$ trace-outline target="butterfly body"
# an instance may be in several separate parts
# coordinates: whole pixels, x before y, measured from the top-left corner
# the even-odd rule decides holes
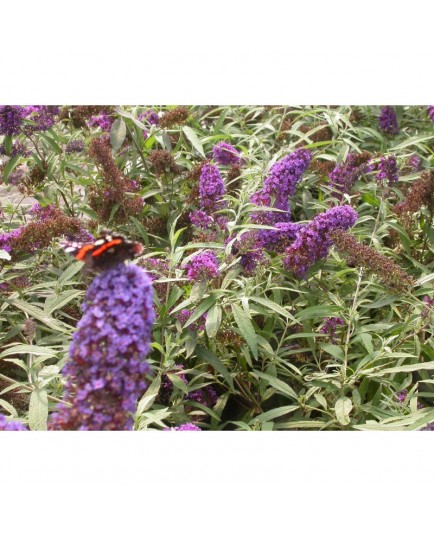
[[[94,242],[79,242],[63,241],[61,245],[67,253],[73,256],[74,258],[83,262],[92,270],[100,270],[108,268],[116,264],[124,262],[126,260],[131,260],[142,253],[142,246],[137,242],[128,240],[122,235],[108,231],[104,231],[100,235]]]

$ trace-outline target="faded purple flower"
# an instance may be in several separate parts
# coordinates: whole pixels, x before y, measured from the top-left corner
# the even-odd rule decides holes
[[[163,431],[201,431],[201,429],[197,426],[191,423],[186,423],[177,427],[165,428],[164,427]]]
[[[155,110],[151,109],[149,109],[144,112],[140,113],[138,117],[139,121],[150,124],[151,125],[158,125],[159,123],[159,118],[158,114]]]
[[[396,395],[395,395],[398,402],[403,403],[405,400],[408,394],[408,391],[405,389],[396,393]]]
[[[427,425],[427,426],[421,429],[421,431],[434,431],[434,422]]]
[[[231,145],[223,141],[214,146],[213,151],[213,157],[215,161],[219,164],[224,165],[237,165],[241,163],[241,159],[239,151]]]
[[[218,398],[218,394],[212,386],[208,385],[203,388],[198,389],[190,392],[187,396],[187,400],[194,401],[199,403],[207,407],[213,407],[217,402]]]
[[[205,323],[207,315],[205,312],[203,315],[194,322],[193,322],[187,327],[192,331],[203,331],[205,328]],[[183,326],[187,322],[194,313],[194,310],[183,309],[177,313],[176,313],[175,317]]]
[[[65,149],[65,153],[69,154],[74,153],[79,153],[83,151],[84,147],[84,142],[81,140],[76,139],[74,140],[70,140],[67,144]]]
[[[327,257],[329,250],[332,245],[332,241],[329,235],[333,230],[338,229],[346,230],[353,226],[357,219],[357,213],[351,206],[336,206],[318,215],[310,222],[301,228],[296,237],[292,245],[288,247],[285,251],[286,256],[284,260],[285,268],[293,273],[296,277],[303,278],[306,274],[309,267],[319,260]]]
[[[99,114],[94,116],[91,116],[87,122],[88,126],[93,127],[98,127],[102,130],[106,132],[110,132],[114,120],[115,119],[105,113],[104,111]]]
[[[37,203],[33,205],[30,211],[31,215],[36,219],[42,222],[52,218],[57,214],[58,210],[54,205],[48,205],[44,207]]]
[[[19,155],[22,156],[29,156],[31,153],[27,147],[26,147],[21,141],[17,140],[13,142],[9,156],[12,158]],[[7,154],[6,149],[6,145],[4,141],[0,146],[0,155],[6,156],[5,155]]]
[[[344,319],[337,317],[328,317],[324,319],[323,327],[321,327],[320,332],[329,336],[329,340],[333,343],[337,341],[338,337],[336,331],[338,327],[342,327],[344,324]]]
[[[408,160],[408,164],[412,169],[415,172],[420,170],[421,159],[420,158],[418,155],[412,155]]]
[[[219,276],[219,268],[217,260],[214,253],[207,251],[198,254],[186,263],[185,268],[187,271],[187,275],[188,279],[198,281],[212,279]]]
[[[427,294],[423,299],[424,306],[421,313],[421,317],[424,321],[425,320],[429,317],[434,307],[434,298],[430,298]]]
[[[0,414],[0,431],[28,431],[28,429],[22,424],[18,421],[12,420],[7,420],[5,416],[6,415]]]
[[[366,151],[359,153],[350,153],[342,164],[337,164],[333,170],[329,175],[329,179],[330,185],[334,190],[333,194],[335,198],[342,199],[343,194],[349,193],[352,187],[362,174],[372,170],[368,162],[371,156],[371,154]]]
[[[206,229],[210,227],[215,222],[213,217],[208,215],[207,213],[201,210],[191,212],[189,216],[190,222],[194,225],[202,229]]]
[[[69,352],[69,360],[66,364],[63,371],[66,377],[65,394],[64,398],[72,407],[60,404],[57,411],[51,418],[50,428],[56,430],[131,430],[133,425],[131,413],[135,411],[137,399],[142,394],[146,387],[145,375],[151,370],[145,358],[150,348],[151,329],[154,319],[152,286],[150,280],[142,269],[133,264],[127,265],[121,263],[97,275],[90,286],[83,305],[84,315],[78,323]]]
[[[399,128],[395,111],[392,106],[385,106],[381,108],[379,119],[379,125],[380,129],[386,133],[391,135],[395,135],[399,133]]]
[[[8,232],[0,234],[0,249],[2,249],[8,252],[11,252],[12,248],[11,243],[11,241],[19,237],[21,233],[23,228],[21,227]]]

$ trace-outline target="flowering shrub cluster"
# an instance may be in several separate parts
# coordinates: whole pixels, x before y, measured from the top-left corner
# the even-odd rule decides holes
[[[217,430],[434,430],[434,233],[434,106],[105,106],[0,105],[0,430],[157,430],[180,431]],[[142,245],[133,248],[118,235]]]

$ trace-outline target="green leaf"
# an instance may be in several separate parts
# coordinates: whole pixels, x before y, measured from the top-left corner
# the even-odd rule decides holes
[[[161,377],[157,376],[150,385],[145,393],[140,400],[137,406],[136,415],[137,417],[143,413],[151,407],[153,402],[158,394],[160,388],[161,382]]]
[[[222,315],[222,311],[220,305],[214,304],[210,309],[207,314],[205,325],[206,333],[210,338],[214,338],[218,332],[221,323]]]
[[[249,300],[256,302],[263,305],[276,312],[280,315],[286,318],[291,320],[295,320],[293,316],[283,307],[268,299],[260,297],[254,296],[249,296]]]
[[[254,370],[252,373],[260,378],[264,379],[274,388],[279,392],[294,399],[298,400],[298,397],[294,390],[291,387],[281,380],[271,375]]]
[[[18,414],[15,408],[8,402],[7,401],[0,398],[0,407],[2,407],[11,414],[14,418],[18,418]]]
[[[258,357],[257,343],[256,334],[254,328],[250,319],[246,312],[242,308],[235,304],[232,304],[232,311],[236,322],[239,328],[242,335],[250,348],[255,359],[259,358]]]
[[[335,315],[341,312],[341,308],[337,306],[333,305],[320,305],[318,306],[314,306],[308,307],[300,311],[295,315],[295,319],[300,320],[304,320],[316,318],[322,318]]]
[[[425,363],[419,363],[411,365],[406,365],[389,368],[380,370],[376,370],[375,372],[367,370],[366,372],[362,371],[360,373],[364,375],[371,376],[382,376],[386,374],[391,374],[404,372],[404,373],[423,370],[434,370],[434,362],[429,362]],[[394,354],[391,354],[392,358]]]
[[[326,410],[327,410],[328,406],[327,401],[323,395],[319,393],[315,393],[314,396],[315,398],[322,407]]]
[[[84,265],[84,263],[80,262],[75,262],[70,265],[60,276],[58,280],[59,285],[62,286],[73,278],[77,273],[83,269]]]
[[[191,143],[193,147],[197,150],[202,157],[205,158],[205,154],[202,145],[197,136],[195,132],[192,128],[187,126],[183,126],[182,129],[187,138]]]
[[[225,366],[216,355],[204,347],[199,345],[197,348],[197,355],[203,359],[207,362],[218,372],[224,377],[227,383],[230,387],[233,392],[234,388],[233,380],[228,370]]]
[[[30,430],[47,430],[48,407],[48,403],[47,392],[45,389],[35,389],[31,394],[30,398],[29,413],[29,424]]]
[[[340,424],[344,425],[344,426],[348,425],[351,421],[349,415],[352,409],[352,402],[349,398],[345,397],[340,397],[336,402],[335,407],[335,411],[336,417]]]
[[[124,120],[121,118],[117,118],[114,122],[111,128],[110,133],[110,139],[111,145],[114,151],[118,151],[121,147],[125,139],[126,135],[126,126]]]
[[[30,316],[38,320],[46,325],[52,329],[52,330],[69,334],[71,332],[71,328],[65,324],[57,320],[50,317],[41,311],[41,309],[28,303],[21,300],[16,299],[4,300],[11,305],[16,307],[21,310],[25,312]]]
[[[216,300],[215,296],[210,296],[207,298],[197,307],[192,315],[184,325],[184,329],[201,317],[210,307],[214,304]]]
[[[6,165],[3,169],[2,177],[5,184],[8,184],[8,178],[11,172],[19,165],[22,160],[22,157],[18,155],[10,159]]]
[[[321,346],[322,350],[342,361],[344,360],[344,353],[341,347],[336,345],[325,343],[320,343],[320,348]]]
[[[85,292],[78,290],[68,290],[57,296],[52,296],[48,298],[45,304],[44,308],[44,312],[50,316],[55,310],[63,308],[66,305],[71,301],[83,295]]]
[[[256,421],[263,422],[270,421],[277,418],[292,412],[296,411],[300,406],[281,406],[283,407],[276,408],[263,413],[259,415],[254,417],[248,424],[253,425]]]
[[[2,358],[10,355],[19,354],[24,354],[41,355],[53,357],[57,356],[57,352],[51,348],[34,345],[19,344],[6,349],[0,353],[0,358]]]
[[[50,365],[43,367],[43,368],[38,374],[38,383],[39,387],[43,387],[49,384],[53,379],[57,377],[60,371],[60,370],[59,366],[55,365]]]

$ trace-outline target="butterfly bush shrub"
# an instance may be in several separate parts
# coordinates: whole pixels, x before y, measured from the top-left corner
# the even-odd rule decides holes
[[[434,135],[432,106],[293,106],[61,105],[5,105],[0,108],[0,430],[214,430],[433,430],[434,310]],[[123,255],[121,238],[107,245],[103,237],[111,235],[133,241],[133,255]]]

